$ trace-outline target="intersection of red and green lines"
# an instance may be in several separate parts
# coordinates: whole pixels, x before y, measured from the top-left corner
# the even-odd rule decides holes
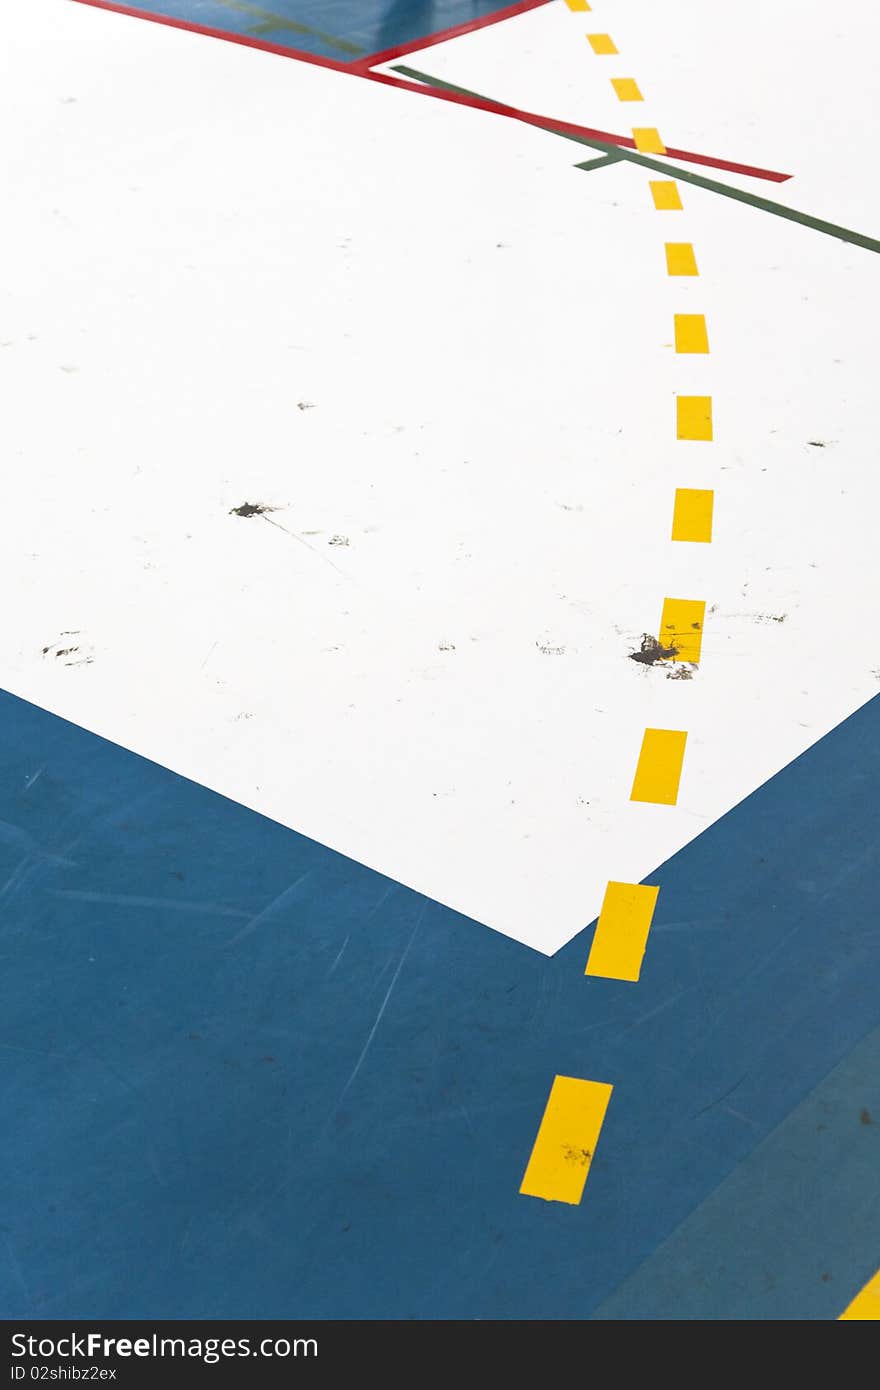
[[[393,60],[547,4],[550,0],[523,0],[493,13],[397,47],[344,62],[266,41],[256,36],[234,33],[104,0],[74,0],[82,4],[246,46],[440,100],[477,109],[525,123],[597,151],[597,156],[574,166],[582,171],[596,170],[624,160],[668,175],[671,165],[637,152],[633,138],[582,126],[501,103],[488,96],[448,83],[404,64],[395,64],[392,72],[376,71],[377,66],[391,64]],[[859,232],[834,224],[725,183],[679,167],[675,166],[675,178],[871,251],[880,252],[880,241]],[[791,175],[705,154],[667,146],[667,158],[776,183],[787,182]]]

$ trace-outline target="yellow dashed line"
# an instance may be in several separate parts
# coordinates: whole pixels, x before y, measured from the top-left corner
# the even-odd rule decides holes
[[[579,1204],[613,1087],[608,1084],[556,1076],[520,1188],[521,1194],[572,1204]],[[657,886],[608,881],[584,974],[637,983],[659,892]],[[629,799],[666,806],[677,803],[687,737],[684,730],[645,728]],[[671,661],[699,663],[706,604],[701,600],[664,598],[659,641],[674,652]],[[671,540],[711,542],[714,492],[707,489],[676,489]],[[676,396],[677,439],[685,440],[713,440],[711,396]],[[709,354],[705,316],[701,314],[674,314],[675,351],[680,354]],[[665,243],[667,271],[670,276],[699,276],[692,243]],[[654,206],[657,211],[683,210],[679,188],[674,180],[649,181]],[[633,127],[634,148],[644,153],[666,154],[666,148],[657,128]],[[633,77],[617,77],[609,79],[620,102],[641,102],[644,95]],[[595,55],[615,55],[618,51],[609,34],[585,35]],[[571,11],[590,11],[588,0],[565,0]],[[858,1298],[843,1316],[879,1316],[854,1312]]]
[[[675,541],[712,542],[712,532],[714,492],[710,490],[676,488],[671,539]]]
[[[634,982],[638,981],[657,898],[660,887],[609,881],[584,974]]]
[[[878,1271],[843,1312],[838,1320],[880,1320],[880,1271]]]
[[[713,440],[712,398],[708,396],[678,396],[676,401],[677,415],[676,435],[679,440],[709,441]]]
[[[695,354],[707,354],[709,350],[708,338],[705,317],[701,314],[674,314],[675,347],[676,353]]]
[[[607,34],[587,34],[587,38],[595,54],[600,56],[609,55],[616,55],[618,51],[611,37]]]
[[[691,243],[666,243],[665,248],[667,267],[667,271],[670,276],[695,276],[699,274],[693,247]]]
[[[612,1085],[556,1075],[520,1189],[521,1194],[574,1205],[580,1202],[612,1090]]]
[[[665,598],[662,611],[659,639],[664,648],[675,648],[676,654],[671,660],[680,662],[699,663],[706,605],[704,601]]]
[[[650,728],[645,730],[630,799],[636,801],[668,805],[676,805],[687,736],[687,732],[671,730]]]
[[[612,78],[611,83],[619,100],[624,101],[643,101],[642,94],[635,80],[631,78]]]
[[[632,128],[632,134],[636,149],[644,153],[666,154],[666,148],[657,129],[653,128]]]
[[[665,180],[649,181],[651,192],[655,208],[662,211],[669,210],[682,210],[682,204],[678,187],[674,181]]]

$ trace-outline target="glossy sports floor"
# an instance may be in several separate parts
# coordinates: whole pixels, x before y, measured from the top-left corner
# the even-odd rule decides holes
[[[855,0],[715,8],[696,0],[538,0],[506,7],[455,0],[158,0],[148,6],[32,0],[3,14],[4,244],[0,337],[4,479],[0,672],[0,1050],[3,1114],[0,1309],[7,1318],[832,1319],[880,1316],[880,952],[877,915],[880,649],[876,636],[876,12]]]

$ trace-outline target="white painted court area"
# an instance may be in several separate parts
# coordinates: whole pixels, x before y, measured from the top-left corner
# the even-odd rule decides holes
[[[511,121],[236,46],[55,0],[34,0],[5,14],[0,73],[5,187],[0,365],[5,468],[0,550],[5,607],[0,684],[318,840],[540,951],[552,953],[596,917],[608,878],[637,882],[880,689],[876,607],[876,256],[683,184],[683,213],[655,213],[643,170],[626,165],[580,174],[578,146]],[[871,52],[850,23],[833,60],[819,30],[764,15],[750,101],[731,34],[719,62],[690,0],[653,8],[606,1],[601,25],[631,36],[653,118],[670,143],[793,172],[791,184],[755,187],[761,194],[876,235],[876,185],[865,174],[870,144],[853,112]],[[429,50],[420,65],[447,80],[585,125],[625,130],[575,16],[557,4]],[[702,666],[690,681],[629,661],[643,631],[656,633],[665,596],[706,600]],[[647,726],[689,731],[678,806],[635,805],[628,798],[643,732]],[[711,546],[669,542],[674,488],[714,488],[716,525]],[[675,394],[713,396],[714,443],[675,440]],[[673,313],[706,314],[710,355],[675,356]],[[663,240],[693,241],[701,274],[685,281],[665,275]],[[822,92],[816,123],[839,133],[805,145],[792,93]],[[244,502],[276,508],[264,518],[229,515]],[[790,75],[781,95],[767,75],[774,65]]]

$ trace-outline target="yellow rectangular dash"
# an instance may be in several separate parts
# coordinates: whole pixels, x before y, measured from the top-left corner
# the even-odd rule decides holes
[[[695,276],[699,274],[692,243],[666,243],[665,247],[667,267],[667,271],[670,276]]]
[[[676,805],[687,736],[687,732],[650,728],[645,730],[630,798],[630,800],[668,805]]]
[[[585,12],[590,11],[591,7],[587,0],[566,0],[566,4],[571,12]]]
[[[654,205],[657,210],[682,210],[682,202],[677,184],[670,180],[648,181]]]
[[[631,78],[614,78],[610,81],[619,100],[624,101],[643,101],[642,94],[635,80]]]
[[[611,37],[607,34],[587,34],[587,38],[594,53],[601,56],[606,55],[616,55],[618,51]]]
[[[708,338],[705,317],[701,314],[674,314],[675,349],[677,353],[692,354],[707,354],[709,350]]]
[[[646,153],[665,154],[666,148],[656,128],[632,128],[632,134],[636,150]]]
[[[610,881],[607,885],[601,910],[584,974],[634,982],[638,981],[657,898],[660,887]]]
[[[671,539],[675,541],[686,541],[710,543],[712,538],[714,491],[698,489],[676,488]]]
[[[880,1320],[880,1272],[879,1270],[847,1307],[837,1320]]]
[[[580,1202],[612,1090],[612,1085],[556,1075],[520,1189],[521,1194],[574,1205]]]
[[[676,435],[679,440],[711,441],[713,437],[712,408],[712,398],[708,396],[677,396],[677,412]]]
[[[660,644],[666,649],[675,648],[675,655],[671,660],[679,662],[699,663],[706,605],[703,601],[669,598],[664,598],[659,635]]]

